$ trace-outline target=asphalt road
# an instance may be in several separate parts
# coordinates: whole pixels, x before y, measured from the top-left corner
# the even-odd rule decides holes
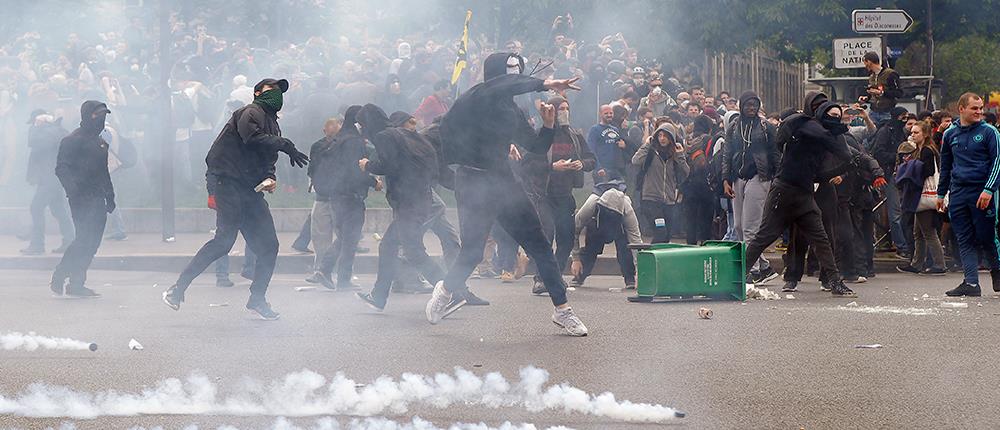
[[[231,289],[215,289],[209,276],[194,284],[181,311],[175,313],[160,302],[159,294],[175,275],[143,272],[91,272],[89,283],[105,295],[93,301],[50,298],[45,284],[49,273],[37,271],[0,271],[0,333],[19,331],[97,342],[99,351],[0,351],[0,394],[10,400],[36,382],[66,386],[81,392],[136,392],[163,379],[200,372],[218,385],[221,397],[250,378],[267,382],[306,368],[330,377],[339,371],[362,384],[383,375],[451,373],[457,365],[480,375],[495,371],[516,383],[520,367],[535,366],[551,373],[548,385],[564,382],[591,393],[612,392],[620,400],[658,404],[683,410],[688,416],[665,424],[630,424],[616,419],[555,410],[532,412],[522,407],[491,408],[467,404],[443,409],[418,404],[405,413],[386,412],[377,415],[406,423],[415,414],[444,429],[455,423],[532,423],[540,429],[560,425],[575,429],[724,428],[997,428],[1000,412],[992,403],[1000,394],[996,365],[1000,340],[1000,299],[991,293],[980,299],[956,300],[969,308],[941,308],[943,291],[961,282],[958,275],[930,278],[887,273],[857,288],[859,299],[837,299],[819,291],[814,278],[802,285],[794,300],[735,302],[626,303],[627,292],[608,291],[621,283],[620,277],[596,277],[570,295],[571,304],[592,332],[587,338],[570,338],[549,322],[550,300],[529,295],[530,282],[471,281],[474,290],[494,303],[488,307],[463,309],[437,326],[429,326],[422,315],[427,296],[393,295],[385,314],[372,312],[349,293],[293,290],[307,283],[283,274],[274,280],[268,298],[283,317],[274,323],[254,320],[242,308],[247,296],[246,281]],[[192,424],[213,429],[225,424],[243,428],[273,428],[274,416],[153,415],[83,419],[0,415],[0,428],[37,429],[72,423],[79,429],[114,429],[138,426],[180,429]],[[697,309],[705,305],[715,311],[712,320],[698,319]],[[311,425],[317,416],[291,418],[301,426]],[[132,337],[144,345],[142,352],[127,349]],[[860,344],[883,344],[881,349],[858,349]],[[371,278],[362,277],[360,284],[371,285]],[[334,417],[345,425],[351,417]]]

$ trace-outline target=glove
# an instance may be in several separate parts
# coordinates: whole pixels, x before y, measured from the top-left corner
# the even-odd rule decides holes
[[[307,165],[309,161],[309,157],[305,154],[297,150],[294,145],[291,141],[286,139],[286,145],[280,150],[286,153],[289,157],[290,163],[293,167],[297,167],[301,168]]]
[[[112,213],[116,209],[116,205],[114,199],[114,197],[109,197],[107,198],[106,199],[106,210],[108,214]]]
[[[216,199],[214,195],[209,195],[207,201],[207,207],[214,210],[218,210],[217,209]]]

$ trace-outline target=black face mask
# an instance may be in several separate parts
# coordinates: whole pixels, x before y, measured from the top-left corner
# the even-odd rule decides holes
[[[838,135],[844,134],[848,132],[848,126],[842,122],[840,118],[834,117],[824,116],[821,122],[824,128],[825,128],[833,134]]]

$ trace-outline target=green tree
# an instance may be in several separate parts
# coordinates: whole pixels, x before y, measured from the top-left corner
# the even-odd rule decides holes
[[[936,45],[935,54],[935,74],[945,81],[945,99],[954,100],[963,93],[968,91],[975,92],[982,95],[994,91],[1000,90],[1000,55],[1000,43],[996,39],[978,35],[972,35]]]

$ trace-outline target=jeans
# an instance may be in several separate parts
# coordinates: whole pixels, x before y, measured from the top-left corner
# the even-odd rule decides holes
[[[748,180],[739,179],[733,186],[735,195],[732,201],[736,240],[750,243],[756,235],[760,225],[764,209],[764,204],[771,186],[771,181],[765,181],[756,176]],[[752,271],[758,272],[770,268],[770,264],[767,259],[762,256],[758,260],[753,262]]]
[[[950,191],[948,212],[951,221],[951,225],[958,242],[964,273],[964,281],[971,285],[978,285],[979,252],[983,253],[991,270],[1000,269],[1000,258],[998,254],[1000,243],[997,239],[996,227],[997,223],[997,198],[992,199],[986,210],[977,209],[976,204],[982,189],[981,187],[953,187]]]
[[[945,267],[943,248],[935,228],[935,223],[938,213],[934,210],[926,210],[915,213],[914,232],[914,248],[913,257],[911,261],[911,266],[921,269],[925,269],[928,250],[932,261],[931,269],[944,269]]]
[[[712,228],[714,217],[714,208],[711,195],[685,195],[682,205],[684,216],[686,235],[688,244],[698,244],[712,239]]]
[[[880,112],[872,110],[869,112],[869,116],[872,121],[876,126],[880,126],[885,121],[891,119],[891,112]]]
[[[425,233],[428,229],[436,236],[437,236],[442,248],[445,267],[449,267],[457,256],[460,248],[458,231],[454,225],[447,219],[446,212],[446,205],[436,192],[432,190],[432,195],[431,216],[423,226]],[[415,281],[419,281],[417,270],[411,265],[404,265],[400,270],[400,274],[396,281],[398,285],[405,285]]]
[[[362,230],[365,220],[366,207],[363,199],[355,197],[340,197],[325,201],[316,201],[310,216],[311,237],[315,248],[314,270],[330,277],[335,266],[338,273],[337,282],[346,285],[350,285],[353,275],[353,265],[362,234]]]
[[[256,258],[254,266],[250,302],[264,301],[267,289],[275,267],[278,249],[278,240],[269,206],[262,193],[254,192],[253,189],[226,179],[219,178],[215,187],[216,205],[216,232],[214,238],[203,245],[179,276],[176,285],[182,294],[189,287],[190,283],[212,263],[228,255],[234,244],[238,233],[242,233],[246,240],[248,249],[252,251]]]
[[[561,196],[546,195],[535,201],[541,223],[547,239],[555,242],[556,247],[554,256],[560,273],[564,272],[574,244],[575,221],[574,214],[576,210],[576,202],[572,194]],[[540,282],[541,278],[537,274],[534,279]]]
[[[30,212],[32,219],[32,227],[29,248],[43,250],[45,249],[45,208],[47,207],[58,223],[62,237],[62,245],[66,246],[73,241],[75,235],[74,226],[70,216],[64,191],[59,183],[54,178],[50,180],[43,180],[37,187],[34,195],[30,204]]]
[[[904,253],[908,253],[912,251],[906,247],[906,241],[901,222],[901,212],[899,190],[895,187],[890,185],[882,188],[885,190],[886,207],[890,231],[890,236],[893,243],[899,252]]]
[[[107,219],[107,207],[105,198],[101,197],[86,196],[69,198],[69,205],[77,235],[67,248],[53,275],[53,284],[58,285],[63,285],[65,278],[69,278],[69,287],[83,287],[86,281],[86,273],[101,243]]]
[[[312,213],[310,212],[305,221],[301,229],[299,234],[292,244],[292,248],[296,250],[307,250],[312,239],[311,230]]]
[[[227,254],[215,261],[215,269],[217,280],[229,280],[230,260],[230,256]],[[254,266],[256,262],[256,258],[251,249],[248,246],[245,250],[244,260],[241,273],[250,278],[253,278]]]
[[[575,279],[581,285],[591,273],[599,255],[603,253],[606,243],[615,243],[618,264],[626,285],[634,285],[636,272],[634,256],[632,252],[628,247],[628,238],[624,230],[621,216],[609,217],[603,216],[610,210],[603,210],[599,209],[597,214],[599,221],[586,229],[585,242],[580,251],[579,255],[582,267],[580,274]],[[598,224],[602,228],[595,228]]]
[[[428,219],[428,212],[427,208],[412,209],[408,208],[400,210],[393,209],[393,220],[388,227],[379,246],[378,272],[374,287],[371,292],[372,298],[378,302],[384,304],[388,297],[392,283],[399,277],[399,268],[401,263],[400,252],[409,264],[415,266],[422,275],[431,283],[436,283],[443,278],[443,270],[428,255],[424,246],[423,237],[425,230],[424,225]]]
[[[652,243],[668,243],[671,241],[673,220],[676,205],[669,205],[664,203],[647,200],[642,200],[640,207],[640,211],[642,215],[653,229]],[[657,223],[658,219],[662,221],[660,227]]]
[[[723,240],[728,241],[738,241],[737,229],[735,223],[734,205],[731,199],[725,198],[720,198],[720,206],[726,211],[727,223],[727,229],[723,237]]]
[[[106,232],[108,237],[123,237],[127,235],[125,228],[124,221],[121,215],[120,209],[116,208],[112,213],[108,215],[107,227]]]
[[[546,239],[537,213],[522,186],[509,172],[493,172],[462,166],[456,172],[456,195],[460,223],[461,249],[458,257],[445,277],[444,286],[449,291],[460,291],[466,288],[465,282],[482,259],[487,237],[495,221],[521,246],[533,261],[554,305],[559,306],[567,303],[566,286],[553,254],[551,242]]]

